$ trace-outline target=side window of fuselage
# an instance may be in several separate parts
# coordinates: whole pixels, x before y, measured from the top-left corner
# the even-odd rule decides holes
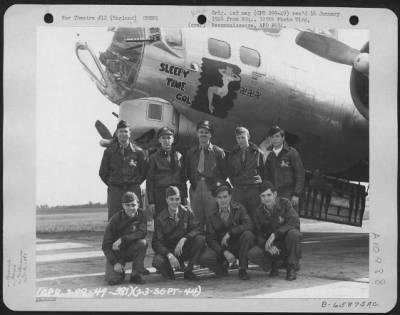
[[[162,121],[163,119],[163,105],[159,104],[155,104],[149,103],[148,105],[147,114],[147,118],[151,120],[155,120]]]
[[[240,59],[244,64],[249,65],[255,67],[259,67],[261,63],[261,59],[260,54],[258,51],[247,47],[241,46],[240,49]]]
[[[230,58],[231,54],[231,49],[230,44],[224,41],[212,38],[211,38],[209,39],[208,40],[208,50],[211,55],[222,58],[226,59]]]

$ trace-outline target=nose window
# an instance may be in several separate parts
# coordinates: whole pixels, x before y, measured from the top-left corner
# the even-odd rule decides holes
[[[162,121],[163,107],[162,105],[156,104],[150,104],[152,103],[148,104],[148,108],[147,115],[148,119]]]
[[[163,37],[165,41],[169,46],[173,48],[178,47],[182,47],[183,42],[182,39],[182,33],[181,29],[167,29],[163,30]]]

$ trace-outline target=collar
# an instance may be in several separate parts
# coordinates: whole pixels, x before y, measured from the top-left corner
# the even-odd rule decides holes
[[[121,150],[123,146],[118,142],[114,143],[116,144],[114,150],[115,151],[119,151]],[[128,148],[133,152],[135,151],[134,144],[133,146],[132,142],[129,142],[127,148]]]
[[[259,149],[257,145],[251,142],[249,142],[249,148],[248,146],[247,151],[259,151]],[[241,148],[236,144],[232,150],[232,153],[235,153],[241,151]]]
[[[159,218],[163,220],[170,219],[175,219],[171,217],[169,213],[168,208],[166,208],[160,213]],[[178,208],[177,215],[178,219],[181,218],[183,211],[184,211],[182,206],[180,204]]]
[[[128,216],[125,211],[124,209],[120,210],[122,211],[122,214],[125,220],[133,221],[137,220],[137,219],[139,216],[140,209],[138,209],[135,216],[133,217]]]
[[[229,205],[227,211],[230,215],[231,212],[231,205]],[[220,207],[218,210],[219,215],[220,214],[222,213],[222,209]]]
[[[275,155],[279,155],[279,154],[283,149],[283,144],[280,148],[276,149],[273,147],[272,150],[275,154]]]
[[[163,150],[165,149],[160,148],[159,150],[159,154],[162,156],[167,157],[171,154],[172,157],[173,152],[173,148],[169,151]]]
[[[213,149],[213,145],[210,141],[208,144],[208,145],[205,146],[205,150],[210,151],[214,150]],[[201,149],[200,143],[195,150],[200,151]]]
[[[290,151],[290,147],[289,146],[286,142],[285,140],[281,149],[283,152],[283,150],[286,151]],[[269,151],[273,151],[273,146],[272,144],[266,149]]]

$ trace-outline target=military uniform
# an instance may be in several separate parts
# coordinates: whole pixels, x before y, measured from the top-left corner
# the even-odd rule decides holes
[[[187,239],[183,247],[183,251],[181,257],[176,257],[180,262],[181,266],[184,266],[184,261],[188,260],[190,265],[198,264],[199,256],[205,245],[205,236],[200,233],[198,222],[191,211],[187,208],[181,205],[180,205],[178,209],[176,217],[171,217],[167,208],[164,209],[157,217],[155,221],[155,229],[152,241],[152,246],[155,253],[152,265],[163,274],[169,274],[173,273],[171,266],[167,257],[171,253],[175,255],[174,251],[179,241],[184,237]]]
[[[168,152],[160,148],[150,156],[149,165],[146,184],[148,200],[150,204],[155,204],[155,212],[154,217],[156,217],[161,211],[167,207],[165,189],[170,186],[178,186],[182,200],[182,204],[187,204],[187,188],[186,184],[187,180],[185,171],[184,160],[182,154],[173,148],[170,152]]]
[[[224,252],[226,249],[235,255],[239,260],[239,268],[246,270],[248,266],[248,251],[253,245],[255,238],[254,234],[251,231],[253,227],[252,222],[245,209],[242,205],[234,201],[231,201],[230,206],[229,216],[226,221],[223,218],[220,213],[217,204],[207,219],[207,241],[208,247],[201,256],[201,264],[207,267],[218,275],[224,274],[224,265],[226,261],[224,256]],[[230,236],[227,247],[221,245],[221,241],[224,235],[229,232]]]
[[[145,273],[144,262],[145,253],[147,248],[147,243],[145,238],[147,233],[147,225],[145,216],[142,210],[139,209],[135,217],[131,218],[122,210],[113,215],[108,224],[103,238],[102,249],[106,257],[106,279],[109,284],[116,284],[121,283],[124,279],[125,274],[114,271],[114,265],[117,263],[124,265],[129,262],[132,262],[132,270],[131,277],[138,273]],[[121,238],[120,250],[113,250],[112,247],[113,243],[119,239]]]
[[[255,210],[260,203],[259,190],[260,183],[261,185],[264,166],[263,154],[259,148],[254,144],[250,143],[249,147],[243,152],[238,145],[235,147],[228,156],[228,175],[233,187],[232,198],[236,201],[244,206],[248,212],[249,216],[253,219]]]
[[[196,217],[199,221],[200,227],[204,227],[206,222],[206,218],[215,204],[215,201],[212,195],[211,190],[212,185],[219,180],[226,180],[225,152],[219,147],[211,143],[209,143],[204,149],[198,145],[194,146],[188,151],[186,161],[187,176],[191,184],[190,189],[190,194],[191,206]],[[203,165],[199,166],[200,157],[203,153]]]
[[[278,191],[278,196],[290,198],[294,195],[300,197],[302,193],[304,184],[305,176],[303,164],[299,154],[296,149],[288,146],[285,142],[281,150],[277,156],[273,151],[273,147],[271,145],[267,151],[267,155],[264,170],[263,180],[271,181],[276,187]]]
[[[128,191],[134,192],[139,198],[141,204],[141,191],[140,186],[146,177],[148,163],[146,154],[140,147],[130,142],[125,149],[120,143],[116,142],[104,151],[99,172],[99,175],[102,180],[108,187],[108,195],[107,199],[108,211],[108,220],[112,217],[114,213],[121,209],[121,198],[124,193]]]
[[[283,259],[287,262],[288,266],[292,266],[297,267],[301,256],[301,244],[300,221],[297,213],[289,199],[277,197],[275,206],[271,210],[262,204],[256,209],[255,218],[257,241],[257,246],[253,247],[249,252],[249,260],[263,267],[264,269],[268,269],[273,261],[277,259]],[[278,256],[271,256],[265,249],[266,242],[273,232],[275,235],[275,240],[273,243],[282,253]]]

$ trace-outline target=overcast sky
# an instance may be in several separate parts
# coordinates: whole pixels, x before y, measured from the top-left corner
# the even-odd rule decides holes
[[[110,44],[112,33],[103,28],[78,28],[44,27],[38,29],[37,68],[37,138],[37,177],[37,204],[60,205],[79,204],[91,202],[106,202],[106,187],[99,178],[98,173],[99,166],[104,149],[99,144],[100,137],[93,125],[98,118],[112,130],[115,126],[118,119],[111,114],[112,110],[118,113],[118,107],[106,99],[97,89],[78,61],[75,54],[75,44],[78,39],[88,42],[95,52],[104,51]],[[367,33],[356,31],[341,31],[339,39],[359,49],[367,40]]]

